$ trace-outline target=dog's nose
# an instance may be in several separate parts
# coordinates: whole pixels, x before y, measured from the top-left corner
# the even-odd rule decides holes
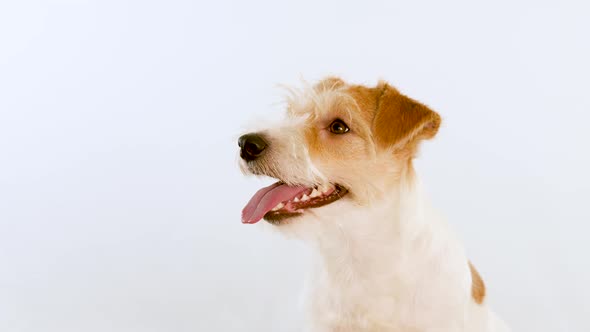
[[[251,161],[256,159],[261,156],[268,145],[261,135],[255,133],[251,133],[241,136],[238,140],[238,144],[241,149],[240,155],[242,159],[247,161]]]

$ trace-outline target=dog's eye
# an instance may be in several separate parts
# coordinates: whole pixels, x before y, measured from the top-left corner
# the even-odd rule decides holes
[[[341,120],[340,119],[336,119],[331,123],[329,128],[330,132],[334,133],[335,134],[342,134],[346,133],[350,130],[348,126]]]

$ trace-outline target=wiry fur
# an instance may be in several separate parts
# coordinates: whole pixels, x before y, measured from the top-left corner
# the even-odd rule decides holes
[[[279,231],[306,240],[315,250],[315,259],[309,295],[309,331],[321,332],[370,331],[446,331],[464,331],[477,332],[508,331],[486,306],[483,282],[468,260],[461,245],[439,215],[432,209],[422,193],[412,164],[419,142],[434,136],[440,124],[440,117],[425,106],[403,95],[383,81],[373,88],[350,85],[337,78],[328,78],[314,86],[292,91],[288,101],[288,117],[285,122],[260,132],[269,142],[269,150],[260,161],[240,164],[244,172],[271,176],[289,184],[310,186],[328,182],[340,184],[350,191],[347,196],[331,204],[307,211],[302,215],[275,226]],[[336,117],[350,125],[350,134],[333,135],[326,129]]]

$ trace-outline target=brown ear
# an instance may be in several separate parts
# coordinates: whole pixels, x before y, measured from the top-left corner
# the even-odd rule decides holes
[[[382,92],[377,100],[376,114],[373,121],[373,135],[377,144],[385,148],[393,147],[395,150],[409,146],[414,147],[421,139],[429,139],[435,136],[441,123],[441,119],[439,115],[424,105],[402,94],[394,88],[385,83],[380,83],[377,88]]]

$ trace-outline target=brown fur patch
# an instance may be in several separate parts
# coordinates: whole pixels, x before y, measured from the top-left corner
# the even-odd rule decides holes
[[[377,86],[371,87],[359,85],[350,85],[335,77],[329,77],[315,84],[311,90],[303,90],[301,96],[290,101],[289,112],[293,115],[304,115],[308,116],[304,135],[310,156],[314,159],[319,168],[334,174],[357,172],[359,180],[369,167],[373,173],[389,172],[392,181],[397,181],[402,174],[413,175],[412,161],[421,140],[434,137],[440,125],[441,120],[439,115],[424,105],[402,94],[396,89],[384,82],[380,82]],[[329,132],[328,128],[335,119],[340,119],[350,128],[350,132],[343,135],[335,135]],[[391,162],[363,163],[358,162],[359,158],[369,160],[384,151],[384,156],[393,157],[400,167],[391,167]],[[350,182],[341,184],[353,186]],[[345,182],[346,178],[340,181]]]
[[[348,88],[347,92],[355,101],[358,107],[361,114],[359,114],[364,120],[367,126],[370,128],[376,112],[377,106],[377,101],[379,93],[378,89],[365,87],[366,86],[353,85]]]
[[[402,94],[397,90],[386,83],[382,82],[376,87],[380,92],[377,101],[376,113],[373,122],[373,133],[377,143],[383,147],[408,150],[412,157],[418,142],[422,139],[429,139],[435,136],[441,123],[441,119],[439,115],[424,105]]]
[[[478,272],[472,264],[471,262],[468,262],[471,274],[472,282],[471,293],[473,298],[476,303],[481,304],[483,303],[486,294],[486,290],[485,285],[481,277]]]
[[[336,78],[328,78],[316,84],[314,88],[315,94],[310,98],[314,101],[308,109],[311,110],[312,117],[305,131],[305,137],[309,152],[319,165],[325,168],[342,167],[350,167],[350,165],[338,163],[348,156],[363,156],[368,154],[368,147],[364,139],[370,137],[371,133],[370,125],[372,118],[372,111],[374,104],[361,104],[350,92],[348,88],[344,89],[344,82]],[[350,134],[338,135],[331,134],[327,129],[335,119],[343,120],[351,130]]]

